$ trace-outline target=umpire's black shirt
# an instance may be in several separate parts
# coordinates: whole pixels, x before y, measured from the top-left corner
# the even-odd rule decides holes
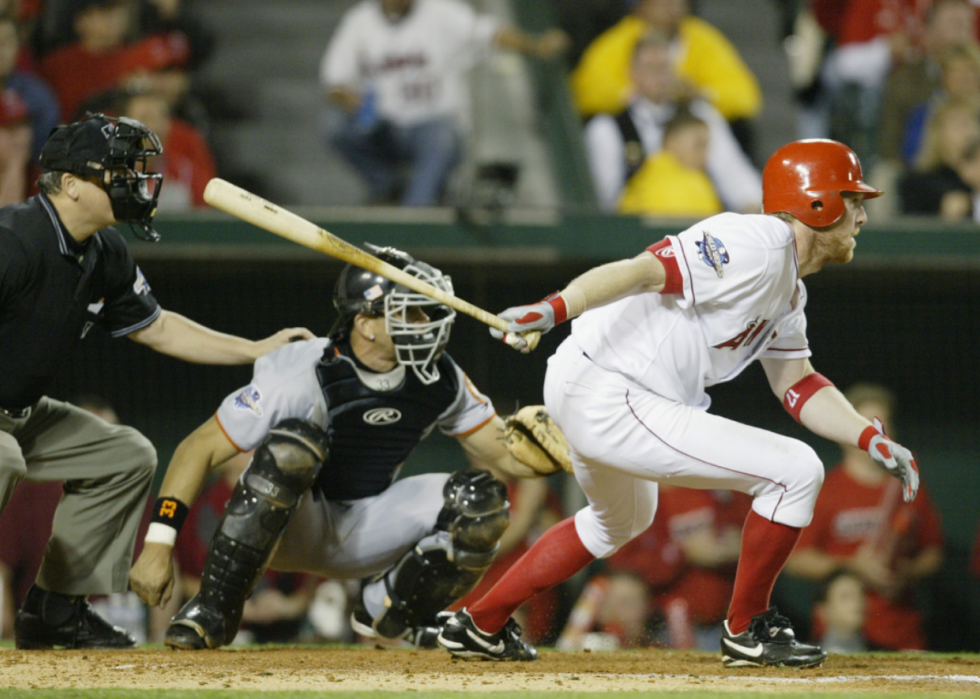
[[[159,316],[161,309],[119,232],[111,227],[100,230],[82,243],[75,241],[64,228],[50,200],[43,193],[24,202],[0,209],[0,408],[17,410],[33,405],[42,397],[78,342],[95,323],[101,325],[115,337],[120,337],[147,326]]]

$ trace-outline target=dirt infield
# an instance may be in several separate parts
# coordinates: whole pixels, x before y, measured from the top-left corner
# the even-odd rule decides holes
[[[0,651],[0,687],[23,688],[229,688],[255,690],[467,690],[474,691],[527,690],[584,691],[643,690],[940,692],[955,694],[980,692],[980,656],[887,655],[832,656],[822,667],[803,671],[777,668],[731,670],[723,668],[716,653],[661,651],[543,653],[539,662],[513,663],[456,660],[440,651],[317,646],[313,647],[206,651],[193,653],[150,649],[131,651]]]

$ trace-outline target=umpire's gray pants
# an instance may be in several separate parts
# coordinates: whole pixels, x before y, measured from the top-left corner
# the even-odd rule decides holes
[[[126,591],[136,535],[149,493],[157,461],[155,449],[146,438],[133,428],[108,424],[100,418],[75,406],[44,397],[26,419],[14,420],[0,413],[0,513],[20,480],[64,482],[64,493],[54,515],[52,531],[36,582],[42,589],[71,595],[103,594]]]
[[[418,475],[398,481],[378,496],[350,501],[331,501],[313,498],[312,493],[307,492],[289,524],[270,565],[275,570],[308,572],[336,579],[360,579],[384,572],[396,563],[423,538],[434,532],[438,516],[443,506],[443,489],[450,473]]]

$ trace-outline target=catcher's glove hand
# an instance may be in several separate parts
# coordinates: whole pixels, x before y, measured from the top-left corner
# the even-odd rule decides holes
[[[562,469],[569,473],[573,471],[568,445],[564,435],[548,414],[543,405],[525,407],[504,419],[505,426],[504,435],[506,445],[513,457],[539,474],[548,475]]]

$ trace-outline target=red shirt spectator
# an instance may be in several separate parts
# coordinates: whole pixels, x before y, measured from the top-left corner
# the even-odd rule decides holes
[[[920,488],[916,501],[908,504],[902,502],[899,483],[890,478],[874,485],[859,481],[839,466],[829,473],[818,498],[812,523],[803,532],[796,550],[817,549],[831,556],[846,559],[853,557],[865,546],[882,553],[898,573],[904,562],[929,547],[942,548],[943,538],[939,516],[924,485]],[[864,629],[865,638],[874,646],[889,649],[926,649],[921,614],[915,607],[910,587],[902,586],[887,594],[869,585],[867,614]]]
[[[10,578],[5,580],[5,589],[9,586],[13,594],[12,599],[15,608],[22,606],[26,598],[27,592],[34,582],[40,567],[48,541],[51,535],[54,512],[62,496],[63,488],[61,482],[37,482],[23,481],[15,489],[0,519],[0,564],[6,567]]]
[[[815,17],[825,31],[836,39],[838,45],[867,42],[877,37],[895,34],[903,34],[912,39],[917,39],[922,33],[924,17],[932,0],[838,0],[811,0],[810,4]]]

